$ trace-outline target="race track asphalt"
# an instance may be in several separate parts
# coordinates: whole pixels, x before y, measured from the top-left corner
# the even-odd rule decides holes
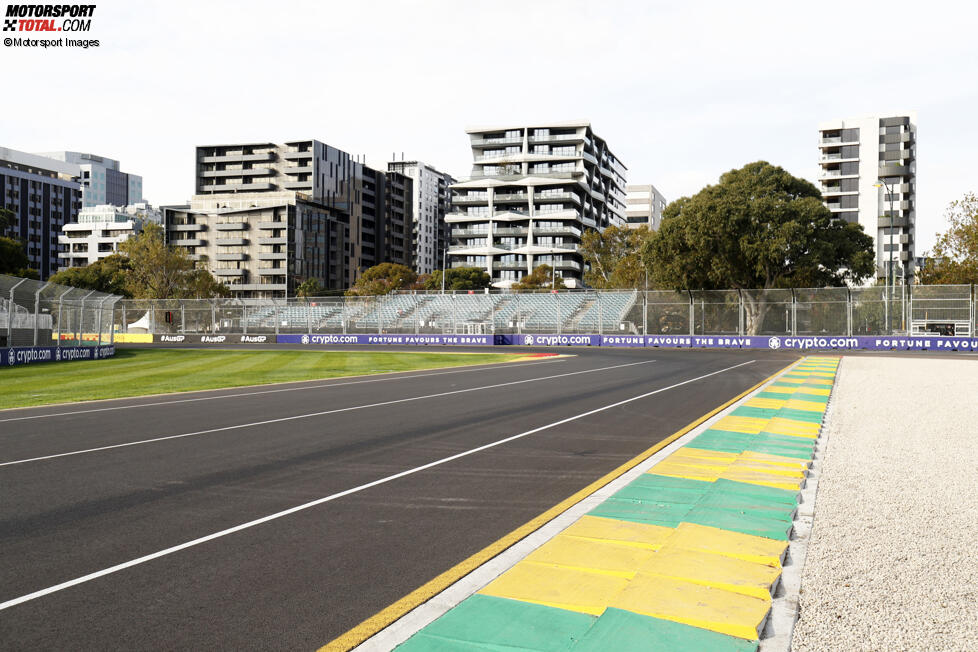
[[[295,383],[263,387],[0,411],[0,604],[38,594],[0,610],[0,649],[315,649],[536,516],[669,435],[799,358],[791,352],[562,349],[574,357],[547,361]],[[720,370],[716,374],[248,527],[43,595],[45,589],[518,434]]]

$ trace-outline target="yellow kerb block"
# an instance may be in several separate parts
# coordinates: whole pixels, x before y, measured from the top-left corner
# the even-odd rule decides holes
[[[787,399],[787,396],[786,399],[758,398],[753,398],[743,404],[744,406],[765,409],[779,409],[784,406]]]
[[[761,472],[749,469],[740,469],[732,467],[720,476],[727,480],[772,487],[793,491],[798,491],[804,486],[805,478],[792,478],[770,473]]]
[[[567,568],[614,575],[628,579],[632,578],[639,567],[650,557],[656,553],[650,549],[606,541],[578,538],[562,534],[556,536],[526,557],[524,561],[542,564],[550,564]]]
[[[813,439],[817,438],[821,424],[794,420],[781,417],[775,417],[770,420],[764,429],[765,432],[784,435],[804,437]]]
[[[788,400],[783,402],[783,407],[791,409],[820,413],[824,413],[827,405],[823,402],[809,401],[803,399],[804,394],[796,393]]]
[[[660,551],[654,554],[644,563],[639,572],[653,574],[751,596],[763,600],[770,600],[772,592],[781,575],[781,569],[761,564],[709,553],[667,546]]]
[[[715,423],[713,429],[737,432],[748,434],[759,434],[768,422],[767,419],[751,417],[731,416],[726,416]]]
[[[769,464],[805,471],[810,467],[812,461],[795,458],[781,456],[752,451],[745,451],[740,454],[740,459],[762,461]]]
[[[522,561],[481,590],[481,594],[534,603],[599,616],[615,596],[629,584],[627,579],[607,574],[590,572]]]
[[[779,568],[789,545],[788,541],[779,541],[742,533],[690,523],[681,523],[672,533],[665,543],[670,549],[680,548],[689,550],[716,554]]]
[[[650,524],[630,522],[607,518],[585,515],[563,531],[561,535],[583,539],[607,541],[652,550],[658,550],[665,540],[673,534],[673,528]]]
[[[733,592],[657,575],[640,573],[626,588],[614,597],[609,606],[706,629],[750,640],[756,640],[770,610],[769,601]]]

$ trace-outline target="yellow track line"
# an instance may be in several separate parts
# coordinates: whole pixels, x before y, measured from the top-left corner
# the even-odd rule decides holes
[[[463,577],[558,516],[571,507],[636,466],[660,450],[720,412],[770,381],[796,364],[797,360],[682,428],[545,512],[444,572],[320,648],[318,652],[329,652],[350,650],[447,588]]]

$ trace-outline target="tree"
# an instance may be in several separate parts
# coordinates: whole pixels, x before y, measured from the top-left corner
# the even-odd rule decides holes
[[[384,295],[396,290],[403,289],[415,283],[417,276],[413,270],[403,265],[392,263],[381,263],[365,270],[353,287],[347,290],[346,294],[352,296]]]
[[[53,283],[74,287],[130,297],[131,295],[127,287],[127,275],[130,268],[129,259],[119,254],[113,254],[84,267],[74,267],[63,269],[51,276],[49,280]]]
[[[317,279],[313,278],[308,278],[296,287],[296,294],[298,297],[307,298],[319,295],[324,289]]]
[[[746,327],[749,334],[757,334],[761,329],[768,307],[768,292],[774,288],[839,286],[864,279],[875,271],[875,258],[872,238],[863,232],[861,226],[834,219],[814,185],[764,161],[758,161],[724,174],[718,184],[708,186],[695,195],[674,201],[665,210],[660,229],[651,236],[642,248],[642,258],[654,285],[681,290],[737,289],[761,291],[745,295]]]
[[[928,257],[932,259],[931,263],[920,270],[920,282],[926,284],[978,284],[978,195],[968,192],[962,199],[954,201],[949,205],[945,215],[950,227],[947,231],[940,235],[932,252],[928,252]]]
[[[216,296],[230,296],[228,288],[214,279],[210,273],[202,269],[194,269],[194,263],[183,250],[165,244],[162,227],[151,222],[144,226],[142,232],[120,244],[119,249],[129,257],[129,268],[126,274],[126,288],[132,297],[152,299],[191,298],[208,298]]]
[[[24,243],[18,239],[3,235],[13,226],[16,216],[11,210],[4,208],[0,210],[0,273],[21,277],[35,279],[39,278],[37,271],[28,268],[29,261]]]
[[[563,289],[566,287],[563,280],[560,276],[553,277],[554,272],[552,267],[546,264],[541,264],[533,269],[532,272],[523,277],[520,281],[512,285],[512,289],[522,290],[548,289],[546,288]]]
[[[581,252],[589,268],[584,277],[584,283],[591,287],[602,289],[619,289],[644,287],[646,279],[645,269],[641,257],[641,248],[652,233],[646,224],[636,229],[627,227],[611,226],[601,232],[590,230],[585,233],[582,239]]]
[[[462,267],[460,268],[451,268],[446,271],[436,270],[425,280],[424,289],[429,290],[440,290],[442,286],[442,279],[443,273],[445,278],[445,291],[454,291],[481,290],[491,286],[491,278],[485,269],[477,267]]]

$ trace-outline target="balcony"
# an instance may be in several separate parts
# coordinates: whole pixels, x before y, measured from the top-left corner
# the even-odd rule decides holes
[[[221,177],[254,176],[270,176],[274,174],[273,170],[269,168],[251,168],[249,169],[235,169],[213,170],[205,170],[201,172],[201,176],[207,178]]]
[[[170,224],[166,227],[169,231],[180,232],[188,232],[203,231],[207,230],[206,224]]]
[[[246,230],[250,227],[247,222],[226,222],[224,223],[219,223],[213,225],[217,231],[239,231]]]
[[[276,291],[285,292],[287,287],[286,283],[270,283],[272,284],[261,283],[255,284],[249,283],[247,284],[237,284],[231,287],[232,290],[239,291]]]
[[[275,253],[268,252],[257,254],[258,260],[287,260],[287,253],[283,252],[277,252]]]
[[[205,156],[200,159],[200,163],[226,163],[249,162],[269,162],[274,161],[275,155],[273,151],[259,154],[227,154],[215,156]]]
[[[181,239],[179,240],[172,240],[168,243],[175,246],[188,247],[205,246],[207,243],[207,241],[202,239]]]
[[[249,259],[248,254],[244,253],[219,253],[214,256],[215,261],[245,261]]]
[[[221,277],[241,277],[246,276],[247,270],[243,269],[213,269],[212,272],[214,276]]]
[[[560,142],[579,142],[584,140],[583,136],[576,133],[569,134],[553,134],[537,136],[531,135],[529,137],[529,142],[538,144]]]
[[[283,221],[270,221],[266,222],[258,222],[258,230],[275,230],[284,229],[288,227],[287,222]]]
[[[487,147],[491,147],[499,145],[503,145],[522,144],[524,138],[520,137],[514,138],[491,138],[473,139],[470,144],[474,147],[479,147],[483,148]]]
[[[879,168],[879,176],[884,177],[901,176],[910,175],[910,166],[906,165],[881,165]]]
[[[529,197],[526,192],[518,192],[516,193],[499,193],[493,195],[493,203],[516,202],[527,202]]]
[[[290,166],[282,168],[282,171],[289,175],[306,174],[313,174],[313,167],[310,165],[301,165],[299,166]]]
[[[493,270],[527,270],[527,261],[516,261],[514,262],[493,262],[492,267]]]
[[[214,241],[217,246],[244,246],[249,244],[249,240],[246,238],[219,238]]]
[[[557,234],[564,235],[568,234],[573,235],[579,238],[583,234],[580,229],[568,224],[569,225],[553,226],[534,226],[534,234]]]
[[[488,200],[488,195],[474,196],[470,195],[468,196],[457,196],[452,198],[452,204],[486,204]]]
[[[451,235],[453,238],[464,237],[487,237],[489,234],[488,229],[455,229],[451,231]],[[496,233],[500,232],[497,228]]]
[[[581,270],[581,264],[575,261],[563,260],[565,261],[559,261],[548,263],[546,263],[557,269],[569,269],[579,271]]]
[[[229,192],[256,191],[268,191],[274,188],[273,184],[265,182],[259,183],[223,184],[208,184],[201,187],[201,192],[212,192],[216,193]]]
[[[493,235],[502,236],[526,236],[528,233],[528,227],[499,227],[494,229]]]
[[[313,155],[312,149],[300,152],[298,151],[287,151],[283,153],[283,158],[287,160],[299,160],[307,158],[311,158]]]

